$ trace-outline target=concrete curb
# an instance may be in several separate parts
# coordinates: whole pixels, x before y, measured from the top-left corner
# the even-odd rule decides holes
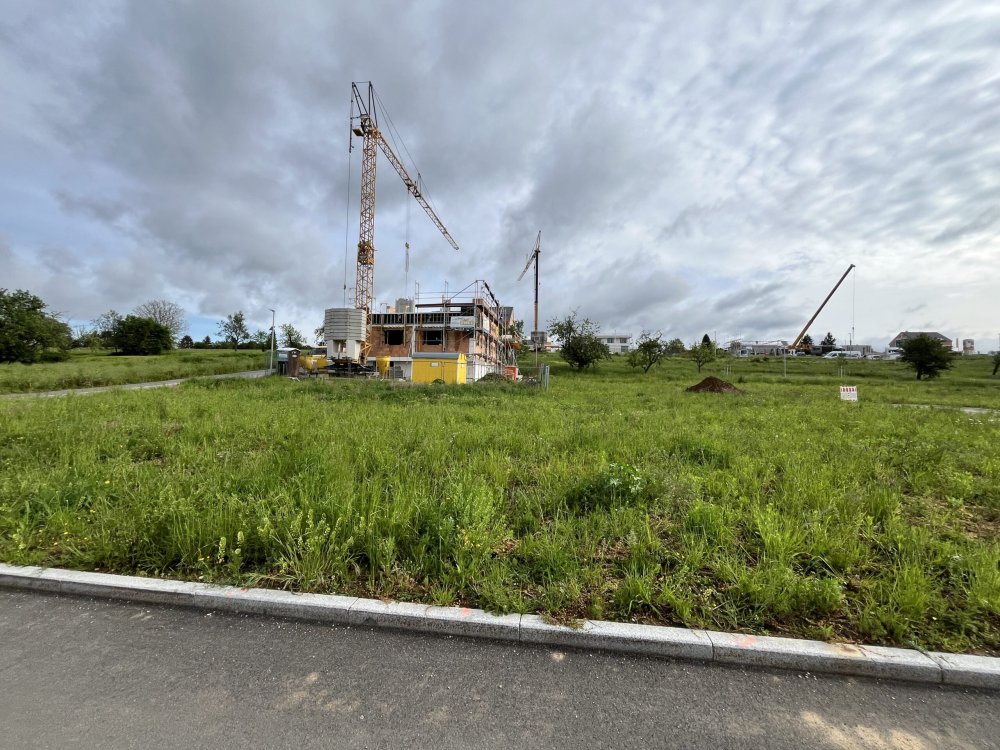
[[[244,588],[129,576],[0,564],[0,588],[69,594],[308,620],[555,646],[813,672],[830,673],[1000,690],[1000,658],[918,651],[907,649],[829,643],[797,639],[724,633],[692,629],[585,620],[579,628],[552,624],[535,615],[494,615],[478,609],[434,606],[333,595],[303,594],[268,589]]]

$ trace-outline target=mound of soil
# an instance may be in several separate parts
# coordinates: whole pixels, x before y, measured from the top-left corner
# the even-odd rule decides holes
[[[686,389],[687,392],[735,393],[742,394],[742,390],[725,381],[713,376],[708,376],[699,383]]]

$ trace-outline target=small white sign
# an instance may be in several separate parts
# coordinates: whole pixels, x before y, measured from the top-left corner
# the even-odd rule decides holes
[[[858,390],[857,386],[840,386],[840,399],[846,401],[858,401]]]

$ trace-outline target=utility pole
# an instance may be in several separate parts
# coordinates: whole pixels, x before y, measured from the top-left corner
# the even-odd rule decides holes
[[[273,360],[275,340],[275,310],[270,308],[269,309],[272,313],[272,325],[270,329],[269,363],[268,370],[269,375],[273,373]]]
[[[540,241],[541,232],[539,229],[535,244],[528,256],[525,266],[518,278],[518,282],[522,279],[530,267],[534,264],[534,329],[531,336],[535,355],[535,363],[537,368],[538,362],[538,351],[541,344],[541,336],[539,331],[538,306]]]

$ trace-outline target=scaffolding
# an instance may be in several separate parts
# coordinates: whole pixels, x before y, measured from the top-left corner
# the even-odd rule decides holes
[[[394,308],[371,315],[370,357],[388,357],[394,365],[411,361],[414,354],[441,353],[461,353],[467,356],[469,381],[477,380],[490,373],[505,375],[510,367],[516,367],[517,353],[513,331],[513,308],[502,305],[485,280],[477,280],[455,293],[419,293],[412,300],[400,300],[397,306],[407,307],[403,312]]]

